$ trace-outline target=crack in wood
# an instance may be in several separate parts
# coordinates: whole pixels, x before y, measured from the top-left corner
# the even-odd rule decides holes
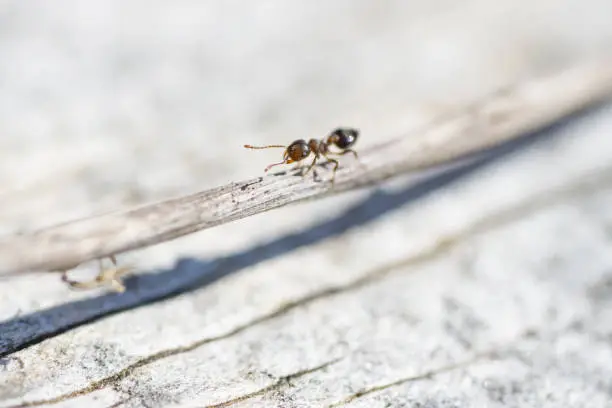
[[[524,360],[514,352],[517,344],[522,340],[540,337],[543,335],[542,331],[535,328],[527,328],[520,333],[514,340],[510,341],[509,345],[504,347],[504,350],[498,349],[492,349],[475,354],[469,359],[459,362],[432,369],[416,375],[404,377],[390,382],[363,389],[347,397],[342,400],[327,406],[327,408],[334,408],[346,405],[362,397],[381,391],[408,383],[432,379],[439,375],[466,368],[476,363],[487,361],[497,361],[510,358],[516,359],[520,361],[525,365],[530,366],[529,362]],[[551,338],[558,338],[570,328],[574,323],[571,323],[567,326],[549,333]]]
[[[192,351],[206,344],[230,338],[248,329],[286,314],[297,308],[328,297],[358,289],[368,284],[382,279],[398,269],[416,265],[433,260],[450,249],[460,244],[466,239],[492,230],[544,209],[561,201],[579,197],[586,194],[598,192],[612,181],[612,167],[602,169],[586,176],[576,178],[574,182],[568,183],[554,190],[542,193],[534,197],[528,198],[523,202],[505,209],[479,220],[463,230],[439,239],[432,247],[420,253],[378,268],[347,284],[331,287],[288,303],[268,314],[259,317],[224,334],[203,339],[189,345],[164,350],[139,360],[131,364],[114,374],[93,382],[84,388],[49,399],[30,401],[9,407],[14,408],[31,407],[57,403],[88,394],[95,391],[108,387],[132,374],[134,370],[165,358]]]
[[[325,369],[334,364],[342,360],[345,357],[341,357],[329,361],[312,368],[299,371],[279,378],[273,383],[256,391],[240,396],[224,402],[206,406],[203,408],[221,408],[230,406],[250,399],[259,396],[266,394],[266,393],[280,389],[287,385],[290,385],[290,381]]]
[[[498,353],[494,352],[488,352],[479,354],[468,360],[436,368],[417,375],[401,378],[394,381],[363,389],[353,394],[338,402],[328,405],[328,408],[334,408],[346,405],[362,397],[381,391],[408,383],[431,379],[436,376],[442,374],[467,367],[475,363],[491,359],[497,357]]]

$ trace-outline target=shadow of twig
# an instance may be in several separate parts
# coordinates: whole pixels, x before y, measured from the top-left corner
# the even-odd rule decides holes
[[[393,193],[375,191],[366,199],[350,208],[336,218],[317,224],[303,231],[283,236],[234,255],[210,260],[201,260],[193,258],[180,259],[172,269],[130,277],[125,281],[127,290],[124,294],[104,294],[97,297],[68,303],[10,319],[0,324],[0,358],[81,325],[92,322],[100,318],[162,300],[203,287],[217,280],[246,268],[301,248],[341,234],[353,228],[364,225],[448,185],[506,155],[542,139],[554,136],[556,131],[572,119],[584,117],[586,113],[601,110],[601,106],[579,112],[545,128],[472,157],[470,161],[451,168],[442,170],[411,183],[405,188]]]

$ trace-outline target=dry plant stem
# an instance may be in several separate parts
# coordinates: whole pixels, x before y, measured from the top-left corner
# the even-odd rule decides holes
[[[27,234],[7,237],[0,241],[0,274],[45,270],[60,271],[69,269],[84,262],[105,257],[171,240],[191,233],[307,199],[320,197],[376,183],[400,174],[427,169],[511,140],[550,124],[561,118],[607,98],[612,92],[612,57],[577,66],[548,77],[533,80],[491,95],[480,103],[437,121],[415,134],[402,137],[370,149],[359,151],[360,160],[343,160],[332,185],[327,177],[320,180],[296,177],[292,175],[261,177],[246,181],[232,183],[214,189],[129,210],[116,212],[73,221]]]

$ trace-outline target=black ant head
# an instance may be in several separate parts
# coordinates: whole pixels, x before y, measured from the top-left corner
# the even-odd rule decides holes
[[[338,128],[331,133],[328,137],[328,143],[333,144],[341,149],[346,149],[353,145],[356,141],[359,135],[359,131],[357,129],[349,128]]]
[[[306,158],[311,152],[309,145],[305,140],[299,139],[290,144],[287,148],[286,151],[287,160],[286,163],[290,163],[300,161]]]

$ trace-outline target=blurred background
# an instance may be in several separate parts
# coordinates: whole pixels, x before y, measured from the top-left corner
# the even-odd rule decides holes
[[[183,194],[259,175],[267,164],[278,159],[280,151],[245,151],[242,144],[287,143],[299,138],[321,137],[337,126],[354,126],[363,131],[357,149],[406,133],[435,116],[509,84],[562,67],[612,47],[612,3],[608,0],[423,0],[195,1],[109,0],[94,2],[67,0],[4,1],[0,1],[0,234],[14,233],[100,212]],[[247,222],[254,227],[249,236],[236,232],[232,239],[245,242],[283,227],[291,210],[277,213],[278,225],[260,217]],[[302,210],[316,218],[340,208],[333,199]],[[210,253],[223,249],[215,242]]]
[[[32,404],[44,398],[84,406],[119,406],[127,394],[134,400],[121,406],[154,406],[163,399],[207,407],[278,380],[309,401],[339,401],[369,385],[392,384],[399,378],[421,379],[394,393],[423,397],[421,406],[459,406],[445,396],[462,393],[466,406],[512,394],[517,406],[554,406],[562,401],[609,404],[610,386],[612,196],[603,182],[596,198],[579,193],[542,205],[542,195],[565,184],[581,187],[582,175],[609,168],[612,158],[612,109],[608,106],[588,120],[565,122],[551,137],[458,179],[457,173],[413,189],[398,182],[279,209],[119,256],[121,266],[135,266],[138,273],[123,295],[72,291],[54,274],[19,275],[0,282],[0,405]],[[339,125],[361,129],[356,150],[407,134],[449,110],[455,110],[503,87],[555,71],[612,50],[612,0],[173,0],[0,0],[0,237],[106,211],[135,206],[262,175],[264,167],[280,158],[280,150],[250,151],[243,144],[287,144],[299,138],[322,137]],[[456,363],[497,343],[520,351],[503,362],[450,378],[430,379],[429,369]],[[347,346],[349,358],[314,375],[312,384],[291,376],[336,358]],[[485,387],[496,375],[507,388]],[[403,266],[387,276],[389,265],[401,261]],[[387,404],[359,406],[400,406],[392,397]],[[81,268],[97,273],[95,261]],[[503,215],[524,206],[505,222]]]

